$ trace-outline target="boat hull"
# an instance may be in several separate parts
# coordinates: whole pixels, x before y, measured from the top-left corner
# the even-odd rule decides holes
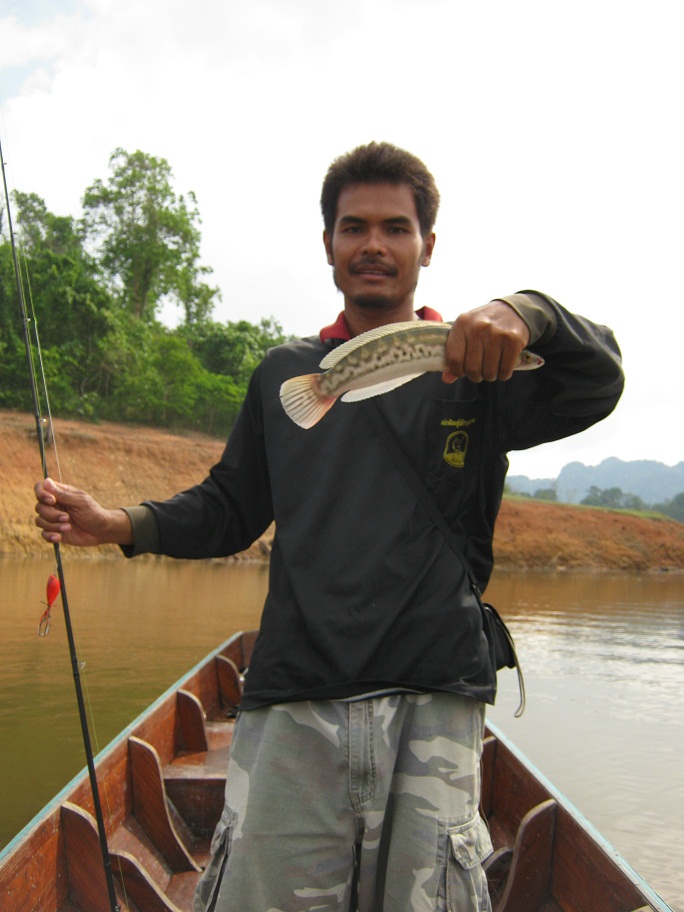
[[[96,757],[96,768],[106,828],[110,861],[120,908],[133,912],[191,912],[194,889],[209,855],[210,838],[221,813],[232,727],[256,632],[236,633],[178,681]],[[483,752],[482,813],[489,826],[495,851],[486,864],[494,912],[668,912],[669,907],[497,729],[488,725]],[[0,854],[0,908],[17,912],[111,912],[87,773],[83,770]]]

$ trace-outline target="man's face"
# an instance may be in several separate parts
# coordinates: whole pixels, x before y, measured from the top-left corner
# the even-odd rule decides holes
[[[420,267],[429,265],[435,238],[433,234],[424,239],[421,232],[412,191],[407,184],[372,183],[350,184],[340,192],[332,237],[324,231],[324,240],[329,262],[334,268],[334,282],[345,297],[345,304],[351,303],[361,308],[388,309],[412,304]]]

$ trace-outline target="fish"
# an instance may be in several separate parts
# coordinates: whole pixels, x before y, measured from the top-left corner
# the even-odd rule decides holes
[[[319,422],[339,398],[345,402],[354,402],[384,394],[428,372],[444,372],[447,368],[445,362],[445,347],[451,324],[434,321],[411,321],[388,324],[363,333],[342,344],[327,354],[318,365],[324,372],[298,376],[285,381],[280,388],[280,400],[287,415],[300,427],[309,429]],[[520,355],[515,371],[536,369],[544,364],[544,359],[525,349]]]

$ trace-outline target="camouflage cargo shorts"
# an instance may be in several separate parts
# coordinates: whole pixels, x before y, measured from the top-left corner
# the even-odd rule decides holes
[[[435,693],[422,695],[398,694],[348,702],[321,701],[283,704],[240,714],[236,725],[228,771],[225,808],[212,843],[212,859],[199,884],[195,898],[195,912],[424,912],[490,912],[491,907],[481,863],[492,850],[488,832],[478,813],[484,706],[461,696]]]

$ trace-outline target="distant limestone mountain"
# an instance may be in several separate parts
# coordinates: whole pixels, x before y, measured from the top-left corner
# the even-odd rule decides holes
[[[563,467],[557,479],[533,479],[520,475],[507,476],[507,485],[512,492],[532,495],[538,490],[552,488],[556,490],[558,502],[579,503],[588,493],[592,486],[601,489],[620,488],[623,493],[637,495],[647,504],[661,503],[684,491],[684,461],[672,467],[653,460],[624,461],[615,457],[609,457],[596,466],[587,466],[580,462],[572,462]]]

